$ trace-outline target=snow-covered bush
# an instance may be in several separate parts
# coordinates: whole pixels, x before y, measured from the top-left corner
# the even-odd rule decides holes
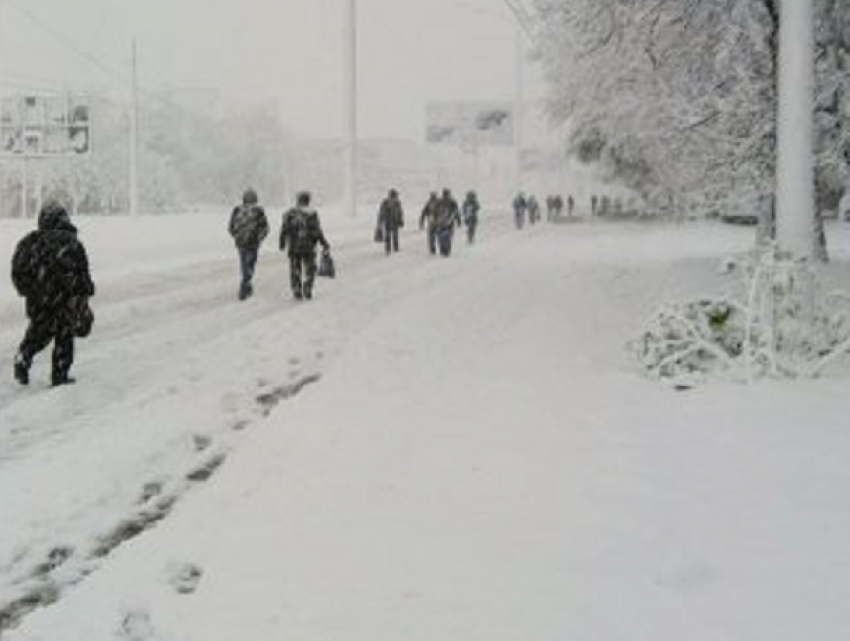
[[[806,262],[790,260],[781,255],[772,244],[743,259],[725,261],[724,270],[743,275],[736,296],[706,297],[662,307],[629,345],[640,366],[651,376],[677,386],[687,386],[723,377],[750,381],[764,376],[797,378],[818,376],[830,365],[850,353],[850,297],[842,291],[821,295],[816,271]]]

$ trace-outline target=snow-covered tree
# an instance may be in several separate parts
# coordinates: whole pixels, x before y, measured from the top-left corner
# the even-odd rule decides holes
[[[571,124],[569,151],[584,160],[598,162],[612,177],[628,184],[659,209],[671,206],[713,212],[770,213],[775,180],[776,122],[776,62],[779,9],[775,0],[534,0],[536,50],[550,83],[549,111],[555,122]],[[817,87],[816,116],[818,212],[834,212],[846,180],[850,101],[847,93],[850,32],[850,0],[816,0]]]
[[[629,184],[651,202],[681,204],[692,201],[705,203],[706,208],[753,205],[772,181],[773,129],[763,116],[774,108],[773,60],[766,45],[774,30],[770,16],[761,4],[745,0],[716,0],[712,2],[647,2],[639,0],[538,0],[538,52],[551,84],[550,112],[556,120],[569,121],[572,127],[571,147],[585,159],[598,160],[613,176]]]
[[[223,111],[212,104],[188,106],[168,94],[146,97],[141,106],[140,171],[139,175],[141,210],[148,212],[178,211],[193,203],[229,204],[239,199],[244,188],[250,185],[258,189],[266,202],[283,202],[285,190],[284,157],[289,140],[273,104],[258,105],[238,111]],[[44,160],[30,165],[30,193],[37,180],[42,186],[42,198],[60,197],[78,212],[103,214],[128,212],[129,140],[128,106],[102,97],[93,97],[91,103],[93,130],[91,151],[88,155]],[[11,160],[5,163],[0,186],[5,213],[15,216],[21,211],[20,192],[20,167]]]

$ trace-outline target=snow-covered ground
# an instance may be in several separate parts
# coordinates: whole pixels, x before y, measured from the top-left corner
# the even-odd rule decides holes
[[[749,249],[753,230],[710,223],[678,225],[574,223],[513,231],[507,213],[490,213],[473,248],[460,244],[450,260],[427,256],[424,236],[407,224],[400,254],[387,259],[371,239],[372,215],[351,219],[329,213],[324,220],[338,266],[338,279],[319,281],[314,301],[298,304],[288,296],[286,267],[272,236],[261,257],[253,300],[237,302],[237,258],[225,231],[226,214],[77,220],[98,286],[95,333],[77,346],[76,386],[49,389],[49,352],[38,357],[30,389],[11,382],[11,359],[25,327],[21,304],[7,280],[0,288],[0,357],[8,368],[0,383],[0,604],[2,641],[232,641],[236,639],[364,640],[843,641],[850,633],[850,419],[847,379],[712,385],[677,393],[640,376],[624,347],[660,303],[726,291],[735,283],[717,270],[722,258]],[[830,283],[850,289],[850,229],[840,224],[829,229],[834,261],[823,273]],[[28,223],[0,220],[0,258],[5,264]]]

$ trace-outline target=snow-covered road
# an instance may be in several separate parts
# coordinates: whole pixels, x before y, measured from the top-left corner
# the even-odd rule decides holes
[[[286,267],[271,242],[260,259],[254,299],[236,301],[236,258],[219,216],[203,216],[79,221],[98,283],[96,332],[79,345],[75,387],[47,388],[47,354],[40,357],[31,390],[0,381],[0,611],[13,641],[188,640],[224,641],[236,638],[367,639],[462,639],[577,638],[663,640],[840,638],[827,634],[850,622],[840,604],[850,592],[841,546],[850,529],[841,483],[850,442],[843,429],[850,406],[841,381],[717,386],[678,395],[640,377],[624,347],[659,303],[725,290],[730,282],[717,269],[722,256],[749,248],[752,230],[715,225],[564,224],[514,231],[503,212],[482,225],[480,243],[445,260],[427,256],[423,234],[406,230],[401,254],[387,259],[371,240],[371,223],[331,217],[325,222],[339,268],[337,280],[319,282],[314,301],[298,304],[287,295]],[[2,290],[0,356],[9,366],[23,327],[19,299]],[[850,281],[848,229],[831,231],[837,261],[823,274],[833,285]],[[4,220],[0,256],[4,261],[23,225]],[[822,600],[799,601],[814,588]]]

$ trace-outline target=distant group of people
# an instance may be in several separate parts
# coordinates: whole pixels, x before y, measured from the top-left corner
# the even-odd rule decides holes
[[[431,192],[421,211],[419,219],[419,229],[427,232],[427,246],[431,255],[451,256],[453,238],[456,227],[466,226],[468,244],[474,244],[481,206],[475,191],[468,191],[460,207],[449,189],[444,187],[440,194],[435,191]],[[375,235],[375,241],[384,243],[385,253],[389,255],[399,251],[399,231],[404,225],[404,213],[397,189],[389,189],[387,197],[383,199],[379,207]]]
[[[540,221],[540,206],[534,194],[526,195],[525,191],[519,191],[512,201],[512,208],[517,229],[522,229],[526,222],[532,225]],[[607,195],[599,196],[593,193],[590,198],[590,217],[609,217],[617,218],[630,215],[634,213],[633,209],[625,207],[620,198],[612,198]],[[574,218],[576,204],[572,194],[568,195],[565,202],[561,194],[552,194],[545,197],[546,217],[549,222],[563,219],[565,206],[567,218]]]
[[[527,219],[529,225],[534,225],[541,220],[540,205],[534,194],[526,195],[524,191],[519,191],[512,201],[516,229],[522,229]],[[545,199],[546,215],[547,221],[555,221],[562,217],[564,210],[564,198],[559,194],[547,195]],[[566,203],[568,217],[573,217],[575,202],[572,195],[568,195]]]

